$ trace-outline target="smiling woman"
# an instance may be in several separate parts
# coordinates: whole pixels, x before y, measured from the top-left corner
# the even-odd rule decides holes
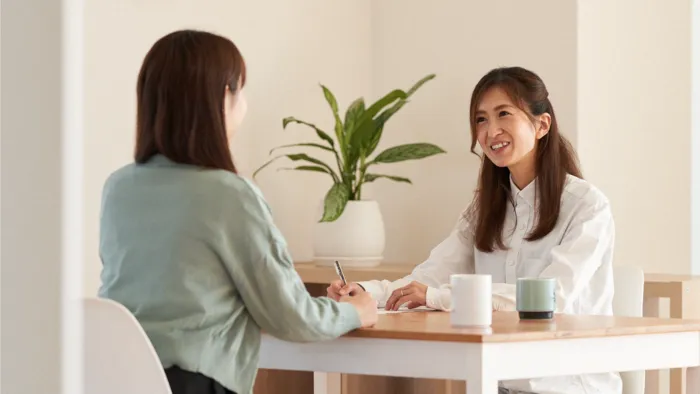
[[[537,190],[540,201],[537,226],[526,238],[530,241],[541,239],[551,232],[557,221],[561,208],[561,198],[568,174],[582,179],[574,151],[569,142],[560,134],[553,106],[548,97],[548,91],[542,80],[532,72],[518,67],[496,69],[484,76],[474,89],[470,106],[472,138],[471,148],[473,153],[478,142],[486,157],[482,164],[478,187],[471,213],[474,217],[476,233],[475,242],[477,249],[490,253],[495,247],[504,248],[502,237],[507,208],[511,198],[510,194],[503,191],[510,189],[509,178],[521,190],[537,178]]]
[[[615,229],[609,202],[602,192],[582,179],[576,156],[569,142],[560,134],[553,107],[543,81],[533,72],[517,67],[493,69],[481,79],[474,89],[470,109],[472,137],[471,149],[474,154],[477,143],[483,152],[479,180],[473,200],[448,237],[432,250],[427,260],[416,267],[410,275],[395,281],[377,280],[348,284],[332,283],[327,294],[336,300],[347,294],[370,293],[385,309],[396,310],[405,304],[409,309],[421,306],[446,311],[451,309],[452,295],[449,283],[452,274],[486,274],[493,278],[492,304],[494,310],[515,310],[515,282],[522,277],[556,278],[556,312],[572,314],[612,315],[613,279],[612,269]],[[600,392],[619,394],[622,388],[619,375],[615,373],[577,375],[502,382],[501,393],[578,394]]]

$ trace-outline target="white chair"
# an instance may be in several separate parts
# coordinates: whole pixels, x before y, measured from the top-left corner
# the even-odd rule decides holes
[[[123,305],[107,299],[85,298],[83,302],[84,324],[84,389],[85,394],[172,394],[165,373],[152,345],[139,323]]]
[[[615,266],[613,269],[615,293],[613,299],[613,312],[615,316],[639,317],[643,316],[643,302],[644,274],[641,268],[634,266],[627,265],[625,266]],[[645,371],[630,371],[621,373],[623,384],[623,394],[644,394],[645,388]]]

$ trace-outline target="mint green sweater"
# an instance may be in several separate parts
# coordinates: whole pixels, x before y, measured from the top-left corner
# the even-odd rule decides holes
[[[251,393],[258,366],[261,331],[288,341],[320,341],[335,338],[360,326],[359,316],[352,305],[325,298],[311,298],[294,268],[283,237],[273,223],[270,211],[260,192],[252,183],[230,172],[204,169],[175,163],[158,154],[146,164],[129,164],[112,174],[104,185],[100,226],[100,254],[103,264],[99,296],[120,302],[132,312],[145,330],[165,368],[173,365],[209,376],[237,394]]]

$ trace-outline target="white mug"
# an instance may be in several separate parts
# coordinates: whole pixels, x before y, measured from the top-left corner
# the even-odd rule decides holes
[[[450,313],[450,321],[453,326],[466,327],[483,327],[490,326],[492,322],[492,279],[491,275],[470,274],[456,274],[450,276],[452,305]]]

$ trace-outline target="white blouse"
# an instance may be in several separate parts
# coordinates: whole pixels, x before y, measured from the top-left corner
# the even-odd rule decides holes
[[[536,210],[534,181],[520,191],[511,180],[511,189],[515,206],[507,211],[502,240],[508,249],[485,253],[474,248],[472,229],[462,216],[450,235],[432,250],[427,260],[416,267],[410,275],[396,281],[379,280],[359,282],[383,306],[393,290],[414,281],[427,285],[426,303],[428,307],[447,311],[451,308],[450,275],[465,273],[491,274],[493,281],[493,310],[515,310],[515,285],[517,277],[553,277],[558,279],[556,304],[558,313],[598,315],[612,315],[613,281],[612,265],[615,229],[609,202],[603,193],[584,180],[569,175],[563,192],[559,219],[553,230],[545,237],[535,241],[528,241],[524,239],[534,227]],[[579,393],[621,393],[621,381],[617,373],[568,377],[559,377],[503,382],[504,387],[525,392],[574,394]]]

